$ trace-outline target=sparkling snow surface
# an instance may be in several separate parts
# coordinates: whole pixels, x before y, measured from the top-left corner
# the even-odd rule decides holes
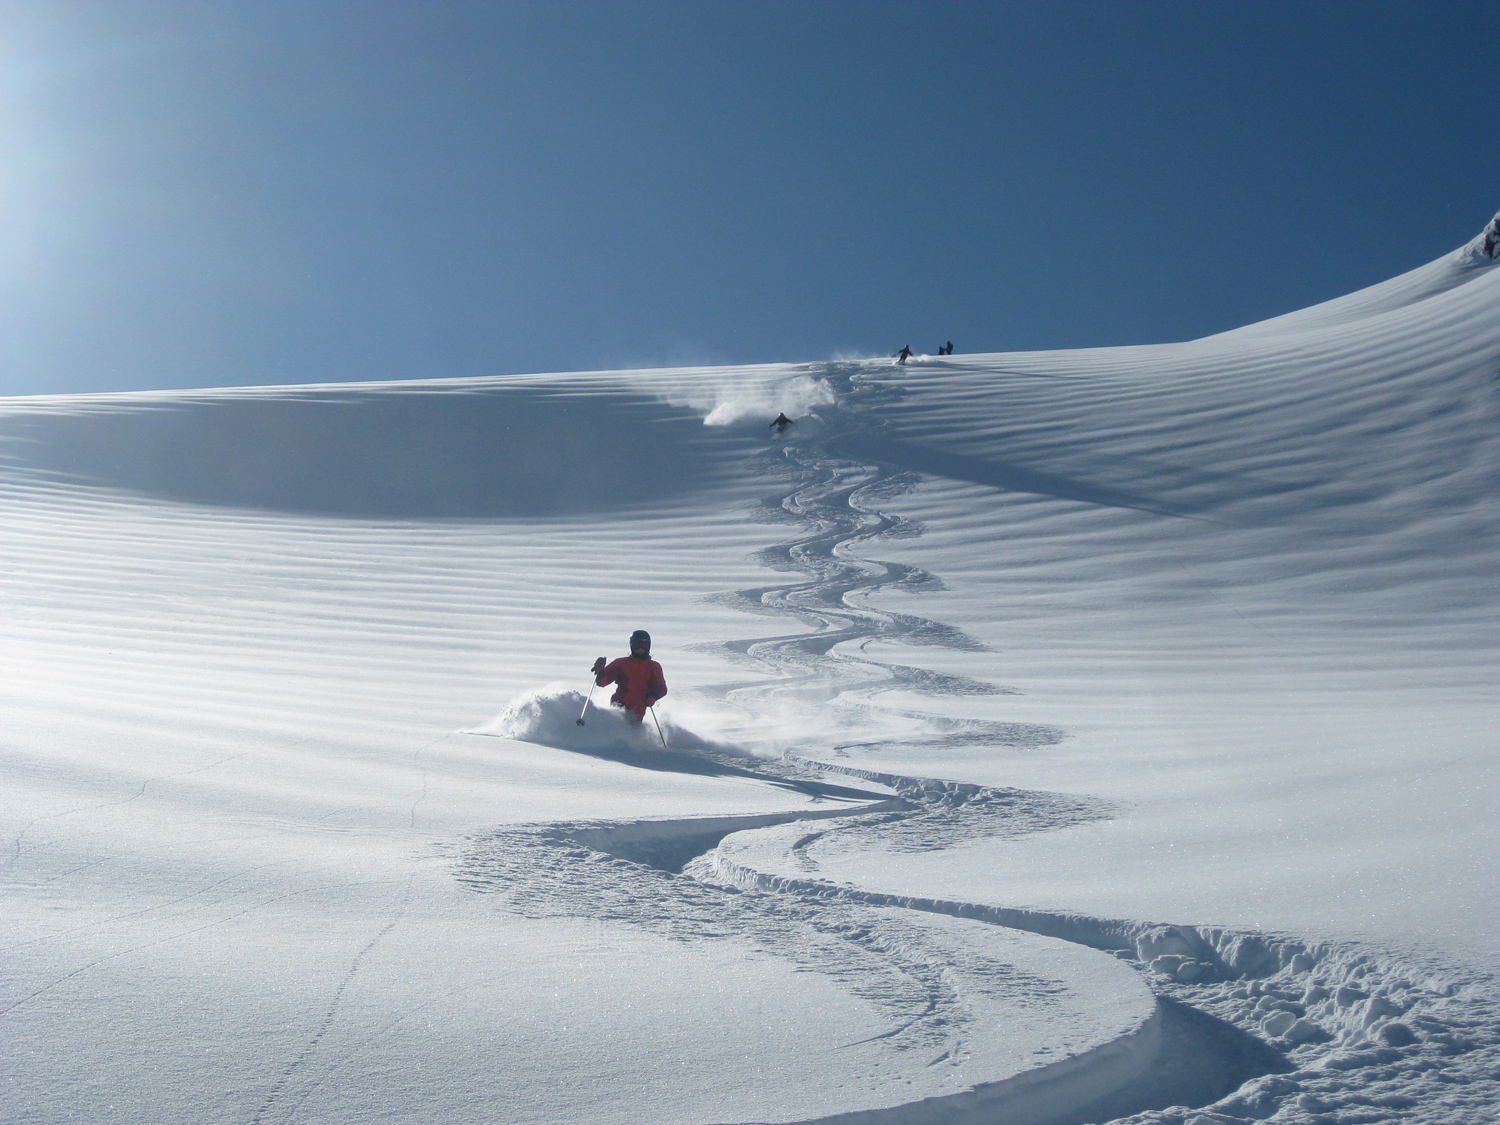
[[[1469,1122],[1500,1114],[1500,919],[1496,744],[1500,643],[1500,273],[1474,246],[1361,294],[1197,342],[1121,349],[357,385],[16,399],[0,401],[0,748],[5,794],[0,1120],[23,1122],[1008,1122]],[[629,726],[588,683],[587,666],[648,627],[672,691],[644,727]],[[782,409],[799,421],[779,443],[766,425]]]

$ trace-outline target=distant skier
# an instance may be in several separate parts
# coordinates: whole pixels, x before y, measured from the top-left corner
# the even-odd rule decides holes
[[[597,658],[592,668],[596,685],[602,687],[613,683],[618,685],[610,701],[612,705],[622,708],[636,722],[642,722],[647,709],[668,693],[661,666],[650,658],[651,637],[645,630],[637,630],[629,637],[630,655],[606,664],[604,656]]]
[[[950,339],[945,346],[939,349],[939,354],[951,356],[953,352],[954,345]]]
[[[785,434],[786,430],[796,424],[793,420],[789,418],[783,413],[779,413],[776,419],[769,426],[775,429],[775,436],[779,438]]]
[[[909,346],[904,346],[898,355],[897,360],[898,364],[904,365],[910,357],[915,354]]]

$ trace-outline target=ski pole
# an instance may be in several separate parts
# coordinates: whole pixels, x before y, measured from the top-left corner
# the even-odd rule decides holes
[[[591,685],[582,710],[579,717],[576,721],[576,725],[585,726],[585,717],[591,700],[592,692],[597,685]]]
[[[649,709],[651,713],[664,749],[668,747],[658,719],[655,712],[653,704]]]

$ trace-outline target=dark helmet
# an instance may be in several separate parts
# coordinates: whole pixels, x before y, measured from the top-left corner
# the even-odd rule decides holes
[[[630,635],[629,644],[633,654],[637,648],[643,649],[646,655],[649,655],[651,643],[651,638],[649,633],[644,630],[637,630]]]

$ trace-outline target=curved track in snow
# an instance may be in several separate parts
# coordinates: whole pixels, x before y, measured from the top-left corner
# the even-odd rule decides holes
[[[815,812],[701,820],[548,824],[503,829],[471,840],[456,864],[459,880],[475,891],[503,893],[508,908],[533,917],[575,916],[636,925],[686,941],[733,937],[833,979],[886,1013],[892,1047],[929,1056],[928,1066],[954,1065],[975,1055],[975,1040],[996,1026],[975,1011],[974,997],[997,989],[1027,1007],[1088,1003],[1073,981],[1040,978],[1025,966],[1039,957],[1036,946],[990,948],[1002,934],[1034,934],[1102,949],[1132,947],[1128,928],[961,903],[917,902],[759,872],[737,859],[743,841],[785,840],[787,853],[806,867],[806,846],[830,833],[877,835],[888,846],[928,851],[980,837],[1045,831],[1110,815],[1108,804],[1066,796],[841,769],[891,790],[890,798]],[[766,469],[792,476],[780,510],[804,526],[804,534],[761,553],[762,562],[798,576],[776,585],[737,591],[717,599],[754,612],[796,620],[804,631],[723,644],[730,658],[776,674],[772,683],[726,685],[718,695],[764,707],[816,702],[861,709],[871,694],[894,687],[930,695],[1003,694],[1001,686],[872,659],[859,650],[868,640],[973,649],[980,645],[955,628],[925,618],[876,610],[867,600],[888,589],[917,590],[938,587],[937,578],[915,567],[865,561],[855,549],[883,537],[919,534],[919,529],[877,510],[878,500],[915,484],[916,476],[830,456],[817,441],[772,447]],[[1259,1074],[1286,1068],[1276,1053],[1201,1012],[1153,1002],[1119,1017],[1118,1026],[1081,1051],[1044,1044],[1042,1065],[950,1095],[823,1119],[854,1122],[1009,1120],[1042,1123],[1110,1117],[1157,1105],[1211,1101]],[[895,714],[905,741],[1035,746],[1057,742],[1062,732],[1034,725],[954,720],[905,710]],[[748,765],[756,774],[819,790],[830,766],[788,754],[783,760]],[[1074,973],[1098,956],[1104,976],[1119,972],[1115,958],[1078,952]],[[934,915],[965,920],[957,933],[929,928]],[[707,749],[698,751],[740,770],[748,763]]]
[[[856,553],[861,546],[884,539],[919,536],[920,528],[878,509],[879,500],[903,492],[919,481],[917,474],[831,456],[819,440],[773,447],[766,455],[766,471],[790,474],[792,487],[771,512],[805,525],[804,535],[761,551],[758,560],[770,568],[798,574],[797,579],[775,585],[743,589],[714,599],[742,610],[794,620],[810,631],[705,646],[778,677],[774,685],[730,686],[720,692],[731,701],[739,694],[755,697],[759,707],[806,700],[851,705],[875,692],[893,689],[932,695],[1012,695],[1009,689],[973,679],[872,659],[861,650],[871,642],[977,650],[984,647],[959,629],[935,620],[874,608],[869,599],[888,590],[908,592],[942,588],[939,578],[915,566],[866,560]],[[898,718],[915,725],[899,734],[904,743],[977,743],[1025,747],[1056,743],[1062,732],[1041,725],[946,719],[936,715],[885,712],[883,726]]]
[[[1432,1116],[1409,1096],[1435,1057],[1470,1044],[1491,1013],[1447,1002],[1460,987],[1434,978],[1427,967],[1279,936],[1084,916],[879,892],[828,879],[820,873],[814,852],[833,838],[857,848],[861,839],[898,850],[937,850],[978,838],[1052,830],[1111,815],[1110,805],[1077,797],[883,773],[789,754],[779,762],[722,761],[781,782],[818,787],[832,774],[874,782],[891,795],[858,808],[710,820],[591,822],[521,826],[473,838],[457,862],[457,877],[474,891],[504,893],[509,908],[530,916],[580,916],[638,925],[687,941],[735,937],[833,979],[886,1013],[894,1047],[926,1053],[935,1067],[971,1057],[985,1028],[973,1011],[972,995],[997,988],[1042,1005],[1083,982],[1038,978],[1023,966],[1036,948],[991,947],[984,932],[1036,935],[1099,951],[1088,955],[1135,966],[1157,997],[1148,1019],[1123,1019],[1114,1036],[1053,1062],[951,1095],[817,1119],[824,1122],[1008,1121],[1055,1125],[1113,1120],[1170,1123],[1198,1121],[1316,1120],[1344,1106],[1416,1109],[1415,1120],[1441,1121],[1451,1100],[1436,1077]],[[869,641],[975,649],[979,643],[949,625],[872,606],[881,591],[938,589],[939,579],[917,567],[871,561],[859,553],[885,537],[910,537],[921,530],[879,510],[880,501],[915,484],[916,474],[833,456],[817,438],[770,448],[764,468],[791,477],[778,512],[801,525],[804,533],[761,553],[761,561],[795,578],[718,597],[736,608],[798,622],[801,631],[716,645],[732,660],[775,675],[773,681],[724,685],[716,694],[754,709],[824,703],[849,710],[852,728],[895,727],[902,743],[1037,746],[1060,740],[1057,729],[880,709],[876,724],[859,722],[873,695],[891,688],[933,696],[1006,693],[996,685],[874,659],[862,650]],[[846,402],[887,392],[857,384],[858,365],[827,365]],[[933,931],[922,919],[938,916],[981,926]]]

